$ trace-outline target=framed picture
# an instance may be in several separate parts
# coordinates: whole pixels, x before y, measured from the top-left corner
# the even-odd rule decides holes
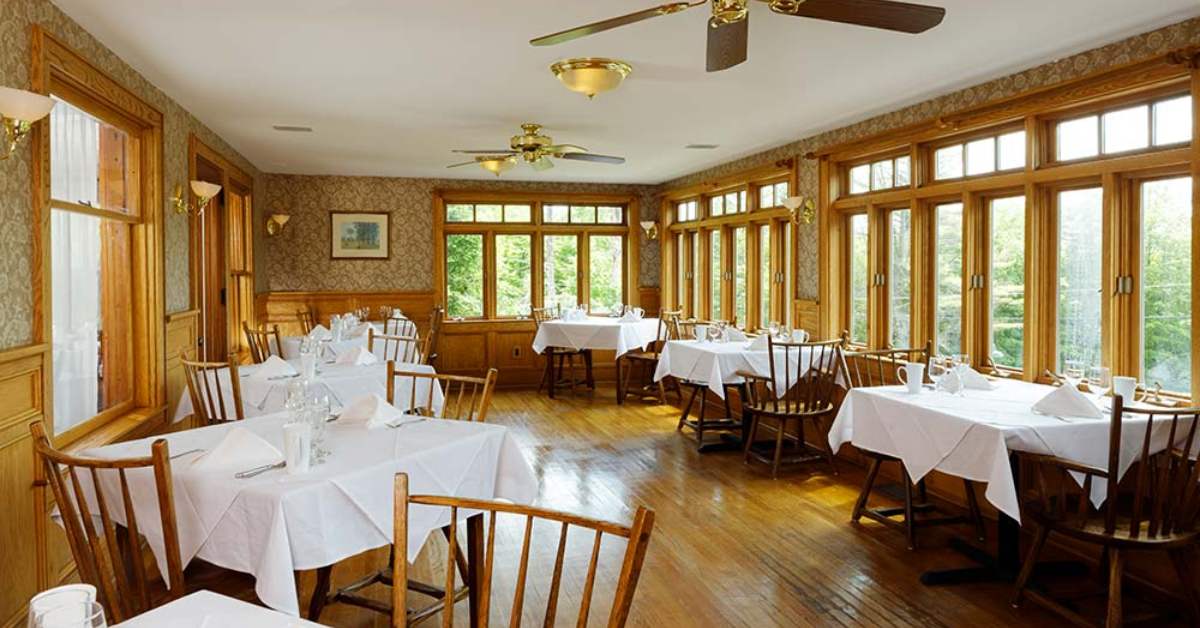
[[[390,215],[385,212],[331,212],[331,259],[388,259],[390,255],[389,243],[390,237]]]

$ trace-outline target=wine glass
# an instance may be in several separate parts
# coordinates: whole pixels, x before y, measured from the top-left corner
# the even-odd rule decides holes
[[[1101,395],[1111,387],[1112,378],[1111,377],[1111,371],[1108,367],[1098,366],[1088,367],[1087,374],[1087,380],[1089,388],[1095,394]]]
[[[777,321],[770,321],[768,324],[768,332],[772,338],[776,338],[779,336],[780,328],[780,323]]]
[[[929,361],[928,367],[926,371],[927,376],[934,386],[935,390],[938,389],[940,380],[949,372],[948,358],[940,356],[932,356]]]
[[[56,606],[37,615],[34,621],[35,628],[106,628],[107,625],[103,608],[99,603],[93,601],[89,602],[75,602]]]
[[[1084,368],[1082,362],[1075,360],[1066,360],[1064,363],[1064,376],[1070,385],[1077,386],[1079,382],[1083,380],[1084,376]]]

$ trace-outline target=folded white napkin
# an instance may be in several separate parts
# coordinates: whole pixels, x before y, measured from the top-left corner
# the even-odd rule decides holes
[[[275,447],[256,434],[243,427],[234,426],[211,451],[196,458],[190,468],[194,470],[211,471],[235,468],[240,471],[263,465],[276,464],[284,460],[282,453]]]
[[[1086,396],[1074,386],[1068,383],[1058,387],[1033,405],[1033,410],[1042,414],[1061,416],[1096,418],[1101,418],[1102,414],[1099,408]]]
[[[952,369],[945,373],[940,379],[937,384],[938,388],[944,391],[952,394],[956,394],[963,390],[964,386],[963,379],[957,369]]]
[[[406,318],[400,309],[394,308],[391,313],[391,318],[396,319],[404,319]]]
[[[958,375],[964,388],[969,389],[993,390],[997,387],[984,376],[969,366],[963,366],[958,369]]]
[[[583,310],[575,309],[571,309],[563,313],[562,320],[570,322],[574,322],[586,320],[587,314]]]
[[[329,329],[322,325],[316,324],[310,331],[308,335],[309,338],[320,340],[331,338],[331,333]]]
[[[346,333],[346,337],[358,337],[367,334],[371,327],[370,323],[362,322],[348,329]]]
[[[743,342],[747,340],[747,336],[740,330],[734,327],[727,327],[724,332],[724,340],[727,342]]]
[[[378,357],[364,347],[356,346],[338,355],[336,359],[336,364],[343,365],[352,365],[359,366],[376,364],[378,361]]]
[[[382,397],[377,394],[371,394],[354,398],[338,417],[337,423],[344,425],[361,425],[369,429],[402,422],[402,417],[409,416],[390,404]],[[412,417],[412,420],[419,420],[421,417]]]
[[[632,310],[627,310],[620,318],[620,322],[637,322],[642,320],[642,316],[641,316],[636,312]]]
[[[748,350],[753,351],[766,351],[769,347],[769,336],[766,334],[761,334],[749,343]]]
[[[278,356],[273,355],[257,366],[249,377],[258,380],[265,380],[280,377],[297,375],[298,371],[290,364]]]

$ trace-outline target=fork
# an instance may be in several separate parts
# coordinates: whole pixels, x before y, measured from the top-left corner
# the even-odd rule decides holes
[[[251,478],[271,470],[284,467],[286,464],[285,460],[280,462],[266,465],[235,473],[234,477],[237,479],[244,479]]]

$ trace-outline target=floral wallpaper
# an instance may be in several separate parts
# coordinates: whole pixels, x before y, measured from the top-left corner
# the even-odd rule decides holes
[[[261,178],[257,169],[187,111],[139,74],[48,0],[0,0],[0,85],[25,89],[30,87],[30,28],[37,24],[72,48],[164,114],[164,226],[166,311],[170,313],[188,309],[190,305],[189,272],[189,219],[173,212],[167,199],[177,183],[187,182],[188,137],[192,133],[256,179],[255,196],[261,198]],[[32,341],[32,294],[29,279],[31,271],[31,178],[32,168],[30,142],[20,143],[14,157],[0,163],[0,349],[25,345]],[[260,236],[256,235],[256,250],[261,250]]]
[[[799,166],[797,193],[815,198],[818,194],[817,161],[802,158],[805,153],[830,145],[851,141],[954,112],[962,109],[1075,78],[1111,67],[1126,64],[1186,46],[1200,44],[1200,17],[1165,27],[988,82],[957,91],[895,111],[814,136],[801,139],[752,155],[663,183],[663,189],[685,186],[788,158],[795,158]],[[797,279],[797,298],[816,299],[818,289],[817,244],[817,225],[801,226],[797,253],[800,270]]]
[[[284,212],[292,217],[281,234],[267,240],[264,273],[269,291],[432,291],[433,251],[432,195],[435,189],[625,194],[638,196],[641,219],[653,219],[658,209],[654,186],[515,181],[507,180],[490,181],[375,177],[318,176],[267,174],[265,178],[265,202],[259,204],[271,213]],[[329,212],[384,211],[391,213],[390,260],[330,260]],[[642,240],[639,286],[657,287],[659,278],[658,243]]]

